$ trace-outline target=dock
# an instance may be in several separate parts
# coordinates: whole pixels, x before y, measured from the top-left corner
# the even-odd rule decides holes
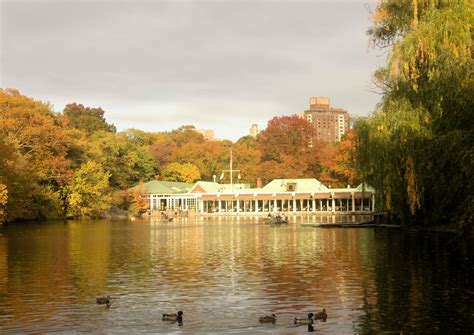
[[[353,223],[345,222],[347,223],[340,222],[342,223],[333,223],[311,224],[301,224],[302,227],[326,228],[379,228],[377,227],[384,228],[400,228],[400,225],[392,224],[378,224],[373,221],[364,221],[366,222]]]

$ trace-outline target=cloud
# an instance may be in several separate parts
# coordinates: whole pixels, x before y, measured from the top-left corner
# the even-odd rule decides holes
[[[3,1],[2,6],[2,48],[1,87],[17,87],[25,94],[51,102],[58,108],[71,101],[105,108],[108,120],[122,127],[139,127],[144,120],[153,120],[158,128],[183,124],[198,123],[211,126],[224,137],[235,139],[246,134],[250,125],[255,122],[263,125],[274,115],[299,113],[307,108],[309,96],[328,95],[335,105],[360,114],[371,110],[378,97],[369,92],[371,75],[376,63],[375,55],[366,52],[368,42],[365,33],[368,26],[368,13],[364,1],[130,1]]]

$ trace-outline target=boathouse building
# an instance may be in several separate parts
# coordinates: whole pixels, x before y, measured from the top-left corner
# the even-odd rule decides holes
[[[198,181],[194,185],[176,182],[158,181],[152,181],[135,187],[148,199],[150,212],[159,211],[175,211],[179,210],[194,212],[199,215],[260,215],[271,212],[287,212],[296,214],[325,213],[370,213],[374,211],[375,201],[375,189],[362,184],[355,188],[332,189],[327,187],[314,178],[307,179],[276,179],[261,188],[252,188],[246,184],[221,184],[214,182]]]

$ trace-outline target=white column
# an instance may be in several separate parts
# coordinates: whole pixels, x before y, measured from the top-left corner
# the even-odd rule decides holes
[[[240,213],[240,201],[237,197],[236,204],[237,202],[237,213]]]
[[[372,212],[376,211],[375,210],[375,193],[373,193],[372,196]]]
[[[352,201],[352,212],[355,212],[356,211],[355,204],[355,197],[354,192],[351,193]]]
[[[332,212],[335,212],[335,205],[334,192],[331,193],[332,199],[332,203],[331,201],[332,205]]]
[[[277,201],[275,198],[273,202],[273,207],[275,213],[278,209],[277,208]]]
[[[296,199],[293,199],[293,212],[296,212]]]
[[[218,197],[218,212],[221,213],[222,211],[222,207],[220,199]]]
[[[255,200],[255,212],[258,213],[258,200]]]
[[[313,197],[312,202],[312,212],[316,212],[316,201]]]

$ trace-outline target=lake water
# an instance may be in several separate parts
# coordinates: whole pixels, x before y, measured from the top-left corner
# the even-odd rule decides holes
[[[121,333],[264,334],[295,334],[308,332],[305,326],[294,327],[292,319],[326,308],[329,316],[326,322],[316,322],[315,329],[320,334],[419,334],[471,334],[474,330],[474,248],[471,242],[460,244],[449,235],[401,234],[397,229],[379,228],[320,228],[302,227],[300,223],[320,220],[310,217],[298,217],[286,226],[270,226],[259,223],[255,218],[183,219],[168,223],[145,220],[127,221],[78,221],[17,224],[0,226],[0,333],[95,332]],[[184,325],[161,321],[161,313],[184,311]],[[259,324],[257,317],[273,313],[277,315],[277,324]],[[95,297],[111,295],[112,304],[110,308],[95,303]]]

